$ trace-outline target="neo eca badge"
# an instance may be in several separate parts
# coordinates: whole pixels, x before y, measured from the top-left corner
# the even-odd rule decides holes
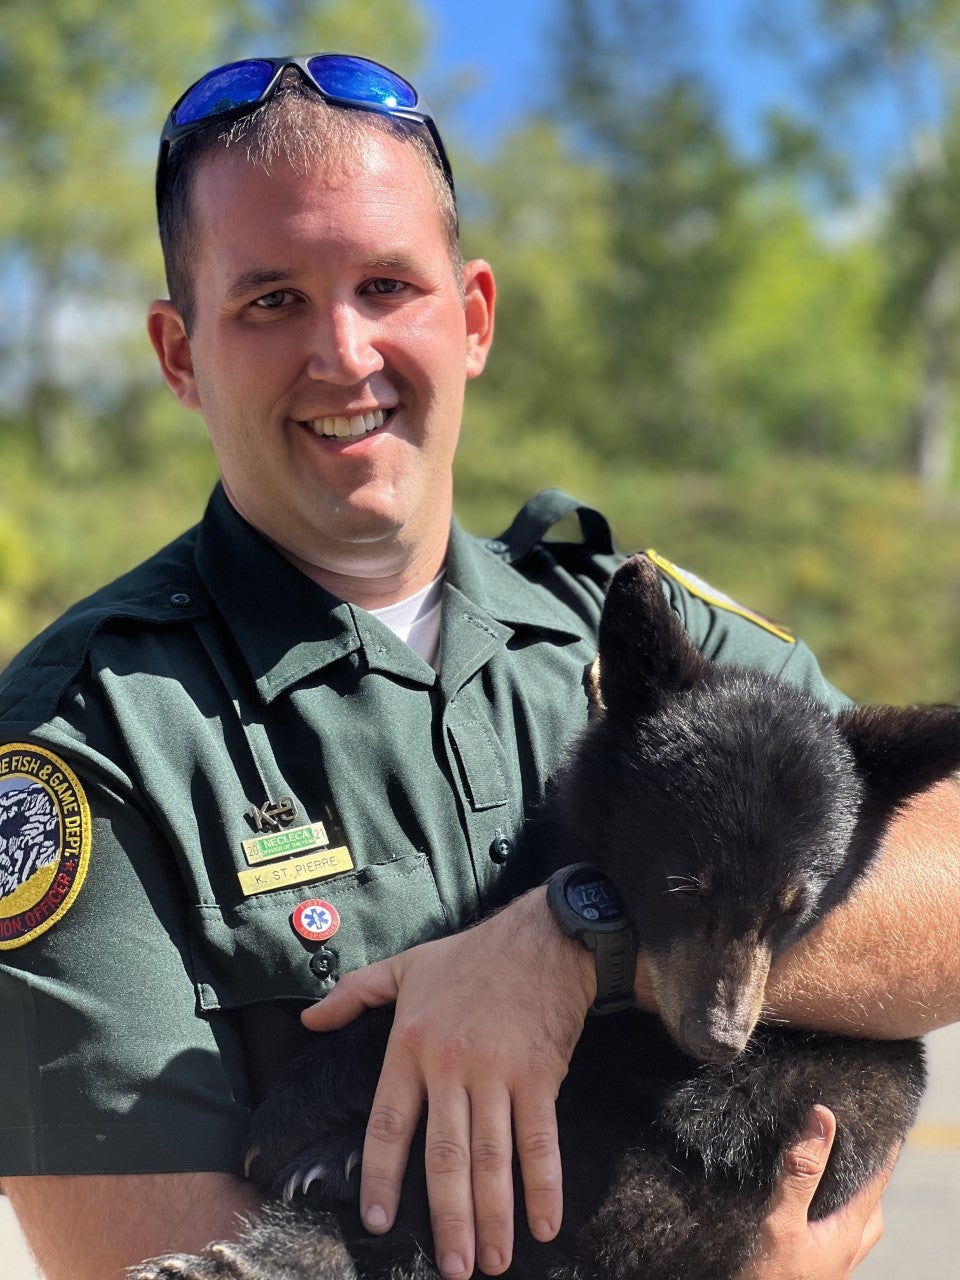
[[[88,804],[79,780],[61,759],[45,748],[29,744],[13,743],[0,746],[0,950],[21,947],[46,931],[63,916],[72,905],[85,879],[90,853],[91,823]]]
[[[332,936],[340,928],[340,915],[332,904],[323,900],[313,899],[300,903],[291,915],[291,922],[296,932],[301,936],[311,941],[323,941]]]

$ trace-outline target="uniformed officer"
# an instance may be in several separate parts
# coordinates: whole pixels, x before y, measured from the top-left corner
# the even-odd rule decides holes
[[[452,520],[452,466],[466,381],[482,372],[493,334],[494,279],[486,261],[460,262],[452,176],[433,122],[399,76],[361,59],[325,54],[308,59],[254,60],[214,71],[184,95],[165,127],[156,182],[170,297],[150,308],[149,331],[173,394],[205,419],[223,477],[198,528],[68,613],[15,661],[0,686],[0,936],[4,1041],[0,1174],[49,1280],[100,1280],[142,1257],[231,1235],[233,1211],[258,1205],[236,1170],[248,1114],[301,1034],[297,1010],[326,996],[306,1017],[311,1028],[339,1026],[366,1005],[397,1000],[397,1019],[364,1151],[360,1208],[371,1231],[390,1227],[411,1131],[428,1100],[428,1178],[438,1260],[447,1279],[504,1271],[511,1257],[511,1148],[520,1156],[529,1225],[541,1240],[554,1235],[563,1209],[553,1101],[598,981],[589,954],[561,934],[524,874],[521,829],[569,737],[584,723],[601,592],[616,558],[603,517],[554,492],[533,500],[499,540],[469,538]],[[773,977],[771,1008],[820,1025],[908,1035],[957,1016],[956,893],[956,794],[946,787],[903,818],[872,881]],[[808,1231],[804,1213],[828,1148],[833,1120],[821,1111],[794,1153],[751,1278],[845,1275],[879,1235],[878,1184],[823,1230]],[[805,647],[663,561],[664,589],[704,653],[765,668],[838,703]],[[579,522],[574,536],[552,532],[565,517]],[[652,1004],[641,963],[635,994]]]

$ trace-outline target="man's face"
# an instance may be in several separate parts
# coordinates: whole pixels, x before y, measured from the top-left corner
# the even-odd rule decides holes
[[[301,176],[281,161],[267,175],[236,154],[220,153],[197,173],[193,205],[200,236],[195,262],[196,324],[188,343],[171,304],[155,304],[150,328],[168,379],[181,402],[203,414],[231,501],[250,522],[282,548],[312,566],[360,577],[385,575],[446,541],[452,498],[451,467],[459,430],[465,381],[482,371],[492,332],[493,281],[487,264],[473,261],[464,269],[465,305],[429,180],[414,149],[393,137],[370,130],[358,157],[326,160],[316,172]]]

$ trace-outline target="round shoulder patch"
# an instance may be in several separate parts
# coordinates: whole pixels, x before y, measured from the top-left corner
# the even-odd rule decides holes
[[[69,767],[46,748],[28,744],[14,743],[0,746],[0,950],[20,947],[47,930],[69,910],[85,879],[90,852],[91,826],[89,807],[81,785]]]

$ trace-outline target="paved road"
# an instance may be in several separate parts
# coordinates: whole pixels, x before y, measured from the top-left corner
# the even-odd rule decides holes
[[[885,1237],[856,1272],[857,1280],[960,1280],[960,1023],[934,1033],[927,1041],[930,1081],[917,1126],[908,1138],[884,1200],[886,1228]]]
[[[857,1280],[960,1280],[960,1023],[929,1036],[930,1084],[918,1124],[906,1145],[884,1201],[887,1229],[882,1241],[857,1271]],[[0,1280],[38,1280],[6,1201],[0,1197]]]

